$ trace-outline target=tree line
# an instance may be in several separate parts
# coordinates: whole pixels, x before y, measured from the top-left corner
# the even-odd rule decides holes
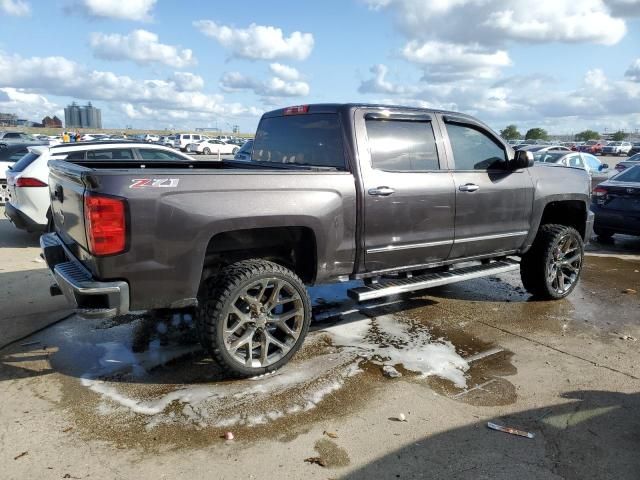
[[[548,132],[544,129],[538,127],[529,129],[524,136],[519,132],[515,124],[510,124],[500,131],[500,135],[506,140],[517,140],[521,139],[530,140],[548,140],[549,138]],[[600,139],[601,135],[596,131],[587,129],[574,135],[574,141],[586,141]],[[628,134],[620,130],[612,134],[612,140],[617,141],[621,141],[625,139]]]

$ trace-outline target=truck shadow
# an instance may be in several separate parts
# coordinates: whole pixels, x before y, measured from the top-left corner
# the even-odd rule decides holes
[[[3,213],[4,209],[0,207],[2,211],[0,214],[0,247],[17,248],[38,247],[40,234],[38,233],[29,233],[25,231],[17,229],[16,227],[12,225],[10,221],[4,217]]]
[[[535,439],[527,439],[487,429],[484,421],[413,440],[406,446],[385,455],[377,460],[341,477],[348,480],[449,478],[462,479],[490,478],[495,479],[534,478],[609,479],[636,479],[640,477],[640,415],[640,394],[585,390],[566,393],[561,396],[567,402],[514,413],[489,421],[535,433]]]

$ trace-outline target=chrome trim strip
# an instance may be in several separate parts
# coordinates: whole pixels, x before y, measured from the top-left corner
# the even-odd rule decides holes
[[[487,235],[485,236],[470,237],[459,239],[455,238],[454,243],[464,243],[477,241],[490,240],[513,237],[526,236],[530,232],[526,231],[520,231],[518,232],[513,232],[502,234]]]
[[[386,247],[379,247],[375,248],[367,249],[366,253],[379,253],[391,251],[406,250],[406,249],[421,248],[432,247],[436,246],[449,245],[453,244],[455,242],[452,240],[443,240],[445,241],[427,242],[423,243],[411,244],[400,245],[396,246],[390,245]]]
[[[524,236],[528,235],[529,231],[521,231],[517,232],[513,232],[502,234],[497,234],[464,238],[460,239],[421,243],[400,245],[395,246],[391,245],[384,247],[378,247],[365,250],[367,254],[378,253],[419,248],[424,248],[470,242],[496,239],[514,237]]]

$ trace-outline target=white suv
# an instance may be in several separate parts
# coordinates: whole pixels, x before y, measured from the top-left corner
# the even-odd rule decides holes
[[[201,140],[205,140],[209,138],[208,136],[197,134],[175,134],[174,137],[173,146],[183,151],[185,151],[187,145],[190,144],[200,142]]]
[[[29,153],[16,162],[7,172],[7,183],[9,194],[9,201],[5,206],[5,214],[17,228],[33,232],[49,230],[51,226],[50,201],[50,193],[48,187],[48,160],[66,160],[72,162],[87,162],[106,160],[117,160],[140,163],[151,161],[194,161],[191,157],[175,151],[169,147],[141,142],[122,142],[105,141],[101,142],[84,142],[51,146],[28,146]]]

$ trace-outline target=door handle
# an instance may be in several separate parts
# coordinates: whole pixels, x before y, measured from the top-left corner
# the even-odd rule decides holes
[[[368,194],[374,196],[387,196],[391,195],[396,192],[395,191],[395,190],[389,187],[385,186],[382,186],[374,188],[368,190]]]
[[[459,186],[459,191],[464,192],[474,192],[478,190],[479,186],[475,184],[469,183],[462,185]]]

